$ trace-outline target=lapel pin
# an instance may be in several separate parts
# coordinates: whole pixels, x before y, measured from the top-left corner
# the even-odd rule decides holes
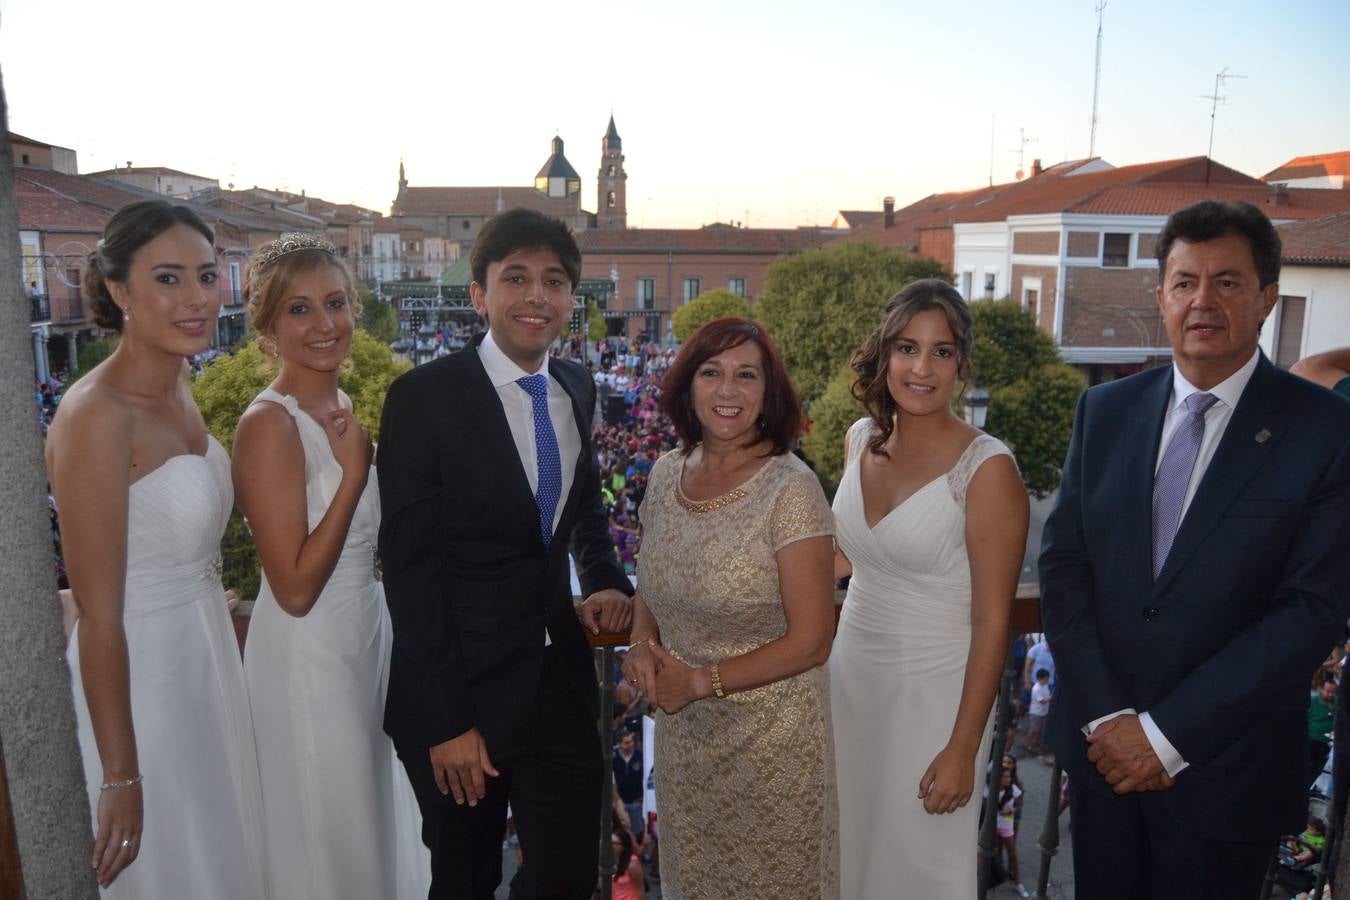
[[[1264,443],[1271,437],[1271,433],[1267,428],[1263,428],[1255,434],[1255,439],[1257,443]]]

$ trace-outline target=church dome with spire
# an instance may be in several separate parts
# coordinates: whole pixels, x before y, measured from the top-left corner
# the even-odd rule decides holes
[[[552,152],[535,178],[535,189],[551,197],[562,197],[579,194],[581,181],[578,174],[565,157],[563,140],[559,136],[555,136],[551,143]]]

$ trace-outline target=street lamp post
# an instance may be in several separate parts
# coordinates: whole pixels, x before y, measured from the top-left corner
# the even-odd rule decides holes
[[[989,393],[977,385],[966,394],[964,412],[966,422],[976,428],[983,430],[986,423],[991,399]]]

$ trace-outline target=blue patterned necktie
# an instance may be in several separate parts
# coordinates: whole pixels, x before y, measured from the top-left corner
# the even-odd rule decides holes
[[[1163,457],[1155,477],[1153,493],[1153,574],[1156,581],[1166,561],[1179,527],[1184,501],[1205,431],[1205,414],[1218,398],[1211,394],[1196,392],[1185,398],[1187,414],[1175,431]]]
[[[540,532],[546,547],[550,546],[553,528],[553,518],[561,493],[562,477],[559,448],[548,408],[548,377],[542,374],[519,378],[516,382],[531,398],[532,404],[538,479],[535,497],[540,519]]]

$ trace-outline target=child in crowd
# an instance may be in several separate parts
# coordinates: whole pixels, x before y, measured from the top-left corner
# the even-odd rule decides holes
[[[1047,748],[1043,741],[1044,728],[1049,711],[1052,695],[1049,684],[1049,671],[1041,667],[1035,674],[1036,681],[1032,688],[1028,713],[1028,729],[1025,742],[1027,752],[1035,754],[1046,752]]]

